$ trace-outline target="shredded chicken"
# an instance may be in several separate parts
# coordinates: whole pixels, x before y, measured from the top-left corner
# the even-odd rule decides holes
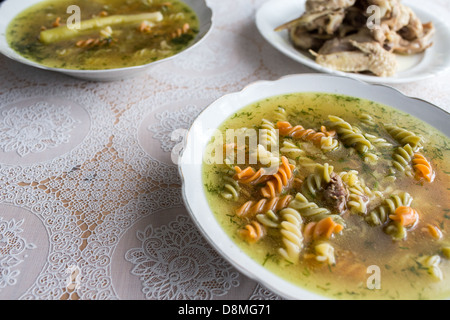
[[[356,0],[307,0],[305,5],[306,9],[307,12],[320,11],[322,11],[328,9],[344,9],[350,7],[354,5]]]
[[[287,29],[292,43],[296,48],[310,52],[315,59],[317,63],[332,69],[348,72],[367,72],[382,77],[393,76],[397,68],[396,54],[414,54],[423,52],[432,45],[432,40],[435,30],[432,22],[423,23],[410,8],[402,4],[400,0],[307,0],[305,6],[305,12],[298,18],[283,24],[274,30],[278,31]],[[379,15],[379,24],[369,26],[368,22],[371,15],[371,6],[377,6]]]

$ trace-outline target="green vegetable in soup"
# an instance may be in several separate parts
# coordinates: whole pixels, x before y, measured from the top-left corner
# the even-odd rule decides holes
[[[48,44],[77,37],[80,33],[97,29],[109,26],[114,26],[124,24],[135,23],[145,21],[152,21],[157,22],[163,20],[163,15],[159,12],[150,12],[152,13],[147,13],[132,15],[117,15],[105,17],[100,17],[87,20],[81,22],[79,28],[69,28],[66,26],[62,26],[47,30],[42,31],[39,38],[43,43]]]
[[[6,37],[10,47],[24,57],[48,67],[85,70],[98,70],[129,67],[143,65],[172,56],[185,49],[193,42],[199,31],[199,21],[193,9],[180,0],[154,0],[150,1],[140,0],[46,0],[30,7],[17,15],[8,25]],[[68,8],[79,7],[78,13]]]

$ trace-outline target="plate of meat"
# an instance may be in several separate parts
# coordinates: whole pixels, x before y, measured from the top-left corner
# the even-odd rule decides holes
[[[275,48],[290,58],[318,71],[355,78],[366,82],[391,84],[411,82],[430,78],[450,68],[450,38],[446,35],[450,33],[450,25],[432,12],[428,2],[426,8],[422,2],[415,0],[402,1],[395,0],[270,0],[260,7],[256,15],[256,25],[262,36]]]

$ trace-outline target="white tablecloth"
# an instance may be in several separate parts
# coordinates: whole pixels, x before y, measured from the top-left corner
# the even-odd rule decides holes
[[[210,0],[216,19],[213,30],[200,46],[176,58],[156,66],[147,73],[132,79],[115,82],[88,82],[18,64],[0,55],[0,299],[276,299],[280,298],[236,270],[210,247],[193,223],[182,202],[177,166],[171,161],[171,151],[176,143],[170,139],[175,129],[187,128],[199,112],[222,95],[239,90],[256,80],[274,80],[287,74],[315,72],[278,52],[259,35],[253,17],[264,0]],[[450,71],[423,82],[395,85],[402,93],[427,100],[449,111],[450,105]],[[429,0],[440,9],[436,14],[450,19],[450,0]]]

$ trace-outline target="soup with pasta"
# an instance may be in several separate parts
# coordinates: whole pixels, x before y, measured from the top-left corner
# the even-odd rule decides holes
[[[203,181],[210,206],[223,228],[245,252],[260,264],[289,281],[325,297],[339,299],[437,299],[450,297],[450,205],[448,195],[450,188],[449,138],[429,125],[414,117],[390,107],[361,99],[342,95],[311,93],[297,93],[277,96],[257,102],[238,111],[223,123],[209,145],[211,152],[203,166]]]
[[[185,49],[194,39],[198,31],[198,20],[194,11],[186,4],[178,0],[47,0],[28,8],[12,20],[7,29],[7,40],[11,48],[26,58],[49,67],[69,69],[96,70],[139,66],[169,57]]]

